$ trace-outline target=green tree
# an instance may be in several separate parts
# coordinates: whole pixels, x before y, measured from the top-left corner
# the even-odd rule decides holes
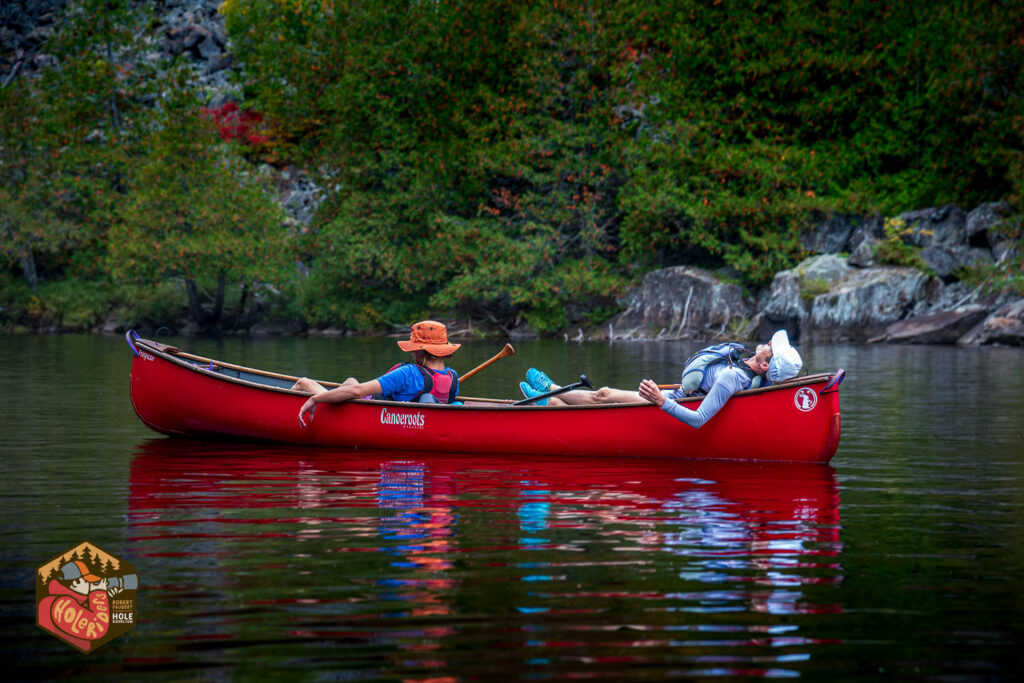
[[[803,257],[799,237],[808,224],[829,212],[895,212],[951,202],[966,206],[1003,198],[1020,207],[1023,102],[1020,48],[1024,35],[1024,5],[974,2],[873,3],[668,0],[517,2],[510,0],[227,0],[222,4],[248,112],[262,116],[257,143],[242,149],[218,139],[175,67],[157,72],[140,59],[149,4],[120,0],[71,0],[61,33],[46,48],[59,65],[0,90],[0,258],[29,285],[58,278],[104,280],[107,265],[123,276],[182,278],[195,319],[215,328],[227,287],[272,280],[301,301],[296,313],[315,323],[374,328],[442,308],[488,318],[507,329],[523,321],[548,331],[608,313],[629,279],[650,267],[684,263],[721,268],[754,287]],[[308,277],[292,279],[280,221],[252,162],[295,163],[316,171],[328,195],[312,226],[295,236],[295,254],[310,268]],[[1013,256],[986,275],[996,287],[1019,278]],[[212,312],[201,305],[205,286],[214,291]],[[1004,228],[1017,241],[1020,221],[1013,218]]]
[[[617,285],[606,257],[616,249],[615,175],[606,162],[609,151],[602,138],[610,102],[602,90],[607,81],[608,57],[599,12],[588,5],[565,7],[553,13],[542,3],[485,2],[395,3],[284,3],[227,3],[227,19],[246,70],[252,105],[268,116],[271,129],[284,131],[278,139],[297,139],[295,155],[313,157],[332,170],[328,181],[336,190],[319,217],[307,254],[314,268],[306,290],[313,316],[323,322],[370,326],[435,306],[485,312],[506,328],[527,311],[543,329],[564,323],[565,304],[574,298],[610,300]]]
[[[0,252],[20,265],[24,278],[33,291],[40,277],[70,275],[96,276],[103,261],[107,227],[117,220],[118,201],[139,131],[146,126],[151,110],[143,104],[153,85],[152,70],[138,66],[136,33],[148,15],[123,0],[80,0],[68,3],[59,33],[43,48],[58,62],[32,78],[19,78],[0,92],[0,172],[4,181],[0,196]]]
[[[61,218],[57,207],[61,204],[62,189],[57,180],[55,156],[51,151],[56,143],[38,126],[39,103],[30,84],[20,81],[0,91],[0,252],[10,265],[17,264],[27,285],[35,294],[39,278],[37,264],[40,258],[48,261],[62,258],[71,237],[72,227]]]
[[[618,55],[606,29],[612,15],[599,3],[568,3],[552,7],[542,4],[525,7],[510,25],[507,41],[519,53],[507,84],[488,92],[485,117],[472,128],[485,187],[470,223],[464,217],[448,216],[446,236],[454,236],[460,268],[432,300],[435,304],[503,312],[503,324],[511,326],[521,317],[539,330],[554,331],[582,318],[581,311],[610,307],[626,281],[615,273],[611,259],[618,249],[620,217],[615,203],[622,175],[615,167],[615,149],[621,144],[620,133],[612,125],[618,92],[610,76]]]
[[[117,276],[143,282],[176,277],[182,278],[192,319],[205,330],[220,329],[227,283],[242,285],[244,293],[254,283],[280,283],[286,278],[290,259],[284,216],[254,169],[243,162],[235,147],[219,138],[217,127],[182,82],[161,103],[160,123],[143,141],[148,152],[131,180],[130,197],[122,220],[110,230],[110,268]],[[202,292],[204,286],[214,286],[211,309],[204,306]]]
[[[621,6],[623,20],[615,28],[631,60],[619,73],[632,104],[623,123],[636,135],[624,158],[628,174],[621,197],[623,257],[646,264],[689,262],[732,265],[747,281],[759,284],[801,256],[797,235],[823,211],[892,212],[951,202],[967,206],[1001,197],[1012,189],[1012,152],[1021,148],[1020,132],[1012,127],[1022,114],[1020,51],[1010,48],[1021,40],[1022,8],[984,3],[907,3],[881,7],[876,2],[700,2],[696,0]]]

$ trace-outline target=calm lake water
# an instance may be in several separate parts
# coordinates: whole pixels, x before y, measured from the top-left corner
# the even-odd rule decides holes
[[[463,457],[178,441],[152,434],[134,417],[127,394],[131,353],[121,338],[93,336],[25,337],[0,337],[3,570],[0,574],[1,652],[15,679],[332,680],[437,682],[558,679],[653,680],[762,678],[937,680],[1013,680],[1024,674],[1024,350],[930,347],[804,346],[805,367],[814,372],[845,368],[842,442],[830,466],[766,466],[710,461]],[[136,628],[92,653],[84,655],[35,626],[35,570],[85,539],[135,565],[140,579]],[[642,375],[671,383],[696,343],[581,344],[541,341],[516,343],[517,352],[465,382],[464,394],[513,397],[526,367],[537,364],[567,384],[584,371],[597,383],[633,388]],[[327,379],[370,378],[403,358],[391,339],[166,340],[198,353],[253,366]],[[504,342],[467,343],[451,363],[463,373],[497,352]]]

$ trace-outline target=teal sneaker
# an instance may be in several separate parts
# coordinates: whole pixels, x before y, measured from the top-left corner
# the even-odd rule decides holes
[[[521,391],[526,398],[530,398],[546,393],[535,389],[525,382],[520,382],[519,384]],[[546,406],[548,402],[548,399],[544,399],[534,403],[533,405]]]
[[[549,391],[553,382],[545,373],[534,368],[529,368],[526,375],[526,382],[534,389],[541,393]]]

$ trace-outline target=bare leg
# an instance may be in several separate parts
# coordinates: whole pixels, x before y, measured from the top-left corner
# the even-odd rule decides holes
[[[549,399],[549,405],[589,405],[619,403],[632,403],[644,401],[636,391],[629,391],[607,387],[603,387],[595,391],[582,391],[578,390],[567,392]],[[552,389],[557,389],[557,385],[552,385]]]

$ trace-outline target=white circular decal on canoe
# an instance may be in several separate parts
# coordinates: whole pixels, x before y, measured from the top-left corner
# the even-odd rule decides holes
[[[815,407],[817,400],[817,395],[813,390],[807,387],[803,387],[797,391],[794,397],[794,403],[797,408],[803,412],[807,412],[811,410]]]

